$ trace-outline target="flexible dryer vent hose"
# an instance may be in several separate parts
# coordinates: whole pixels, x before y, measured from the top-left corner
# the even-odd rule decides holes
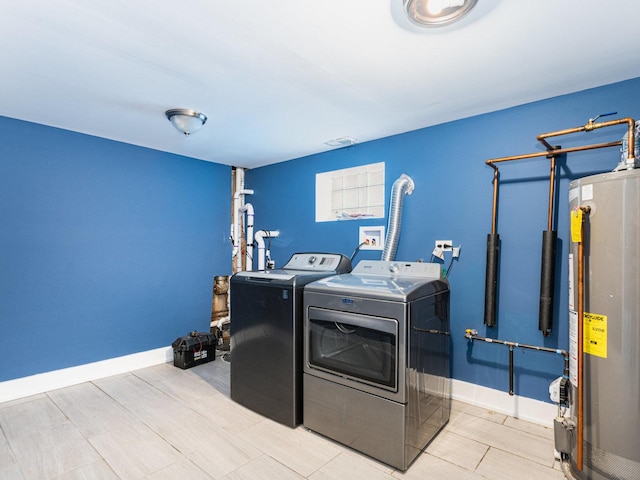
[[[395,260],[396,251],[399,239],[403,204],[404,195],[411,195],[414,189],[414,183],[410,176],[403,173],[394,183],[392,187],[389,210],[389,215],[386,238],[384,248],[382,253],[381,260],[387,261],[391,261]]]

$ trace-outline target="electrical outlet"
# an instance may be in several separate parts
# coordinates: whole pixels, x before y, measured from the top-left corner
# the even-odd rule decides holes
[[[452,240],[436,240],[435,243],[435,248],[443,252],[451,252],[453,247],[453,243]]]

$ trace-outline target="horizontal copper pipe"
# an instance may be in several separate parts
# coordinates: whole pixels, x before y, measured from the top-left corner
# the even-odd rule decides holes
[[[591,120],[585,125],[568,129],[538,135],[537,140],[545,146],[548,150],[552,150],[554,148],[545,140],[548,138],[586,131],[590,131],[601,128],[623,124],[628,124],[628,159],[629,163],[633,163],[635,151],[635,119],[628,117],[625,118],[597,123]]]
[[[511,156],[492,159],[486,161],[486,164],[491,165],[495,163],[517,160],[527,159],[539,157],[547,157],[550,153],[546,151],[538,152],[526,154],[518,155]]]
[[[546,157],[550,158],[561,154],[595,149],[602,148],[613,147],[622,145],[622,141],[615,141],[613,142],[609,142],[589,145],[573,147],[554,149],[550,151],[537,152],[526,154],[491,159],[484,162],[488,165],[493,167],[493,163],[498,163],[510,161],[535,158],[540,157]]]

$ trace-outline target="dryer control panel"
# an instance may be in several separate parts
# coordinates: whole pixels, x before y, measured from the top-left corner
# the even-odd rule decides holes
[[[351,264],[349,260],[346,256],[340,254],[307,252],[305,253],[294,253],[287,263],[283,268],[285,270],[318,271],[334,272],[338,274],[351,272]]]
[[[352,273],[359,274],[388,276],[396,276],[416,278],[434,278],[438,279],[442,277],[442,266],[436,263],[416,262],[362,260],[357,264]]]

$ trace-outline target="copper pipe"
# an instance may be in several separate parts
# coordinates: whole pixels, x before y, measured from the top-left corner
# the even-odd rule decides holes
[[[493,188],[493,195],[492,212],[492,216],[491,233],[493,236],[496,232],[497,220],[497,201],[498,193],[499,175],[499,171],[497,167],[492,164],[488,164],[494,169]]]
[[[550,154],[546,151],[542,152],[538,152],[527,154],[518,155],[506,157],[496,158],[485,161],[489,166],[493,166],[494,163],[498,163],[508,161],[526,159],[540,157],[545,157]]]
[[[488,165],[493,167],[493,163],[499,163],[509,161],[534,158],[539,157],[550,157],[554,155],[556,156],[562,154],[595,149],[602,148],[613,147],[622,145],[622,141],[616,141],[612,142],[609,142],[573,147],[554,149],[550,151],[537,152],[533,153],[504,157],[491,159],[484,162]]]
[[[629,124],[628,142],[629,154],[627,163],[635,164],[635,122],[632,117],[608,122],[595,123],[592,119],[584,126],[538,135],[538,140],[548,149],[545,151],[487,160],[486,164],[494,169],[493,188],[492,220],[491,233],[488,241],[495,242],[490,254],[488,242],[487,259],[487,283],[485,287],[485,324],[489,326],[495,326],[495,303],[497,283],[497,263],[499,254],[497,246],[499,241],[497,233],[497,213],[499,170],[495,163],[517,160],[544,157],[550,158],[552,162],[551,183],[549,198],[549,207],[548,216],[549,232],[552,232],[553,214],[553,201],[555,177],[556,157],[561,154],[622,145],[622,141],[609,142],[576,147],[562,148],[554,148],[545,139],[550,137],[591,130],[624,123]],[[547,287],[550,283],[545,283],[547,269],[543,271],[541,278],[541,313],[543,300],[545,306],[549,300],[548,295],[543,296],[542,292],[543,286]],[[539,325],[547,325],[546,319],[549,315],[541,314]],[[491,258],[496,271],[490,270],[489,262]],[[543,335],[548,335],[549,331],[543,328]],[[543,248],[546,248],[544,242],[546,233],[543,233]],[[543,269],[546,264],[543,249]],[[489,290],[490,281],[494,282]],[[487,318],[492,318],[491,322],[487,322]],[[553,248],[555,248],[555,239],[553,241]]]
[[[589,214],[591,209],[588,207],[581,207],[583,214],[581,226],[580,241],[577,245],[577,255],[578,259],[577,272],[577,333],[577,380],[578,384],[577,393],[577,424],[576,447],[576,467],[579,471],[583,471],[583,446],[584,440],[583,436],[584,424],[584,370],[583,366],[584,356],[584,347],[583,343],[584,329],[584,246],[583,248],[584,222],[585,216]]]
[[[542,143],[547,150],[551,150],[552,148],[552,147],[545,139],[538,136],[537,138],[540,143]]]
[[[547,230],[552,232],[553,228],[553,218],[555,186],[556,155],[552,155],[550,163],[550,182],[549,193],[548,216],[548,225]]]
[[[635,162],[635,123],[634,119],[628,118],[627,121],[629,122],[628,135],[628,154],[627,156],[628,160],[631,159]]]
[[[591,118],[588,123],[583,126],[542,134],[538,135],[537,140],[545,146],[548,150],[552,150],[554,148],[545,140],[548,138],[575,133],[586,131],[590,131],[601,128],[623,124],[628,124],[628,158],[627,163],[635,163],[635,119],[628,117],[620,119],[605,122],[595,123]]]
[[[556,154],[568,153],[589,150],[601,148],[613,147],[622,145],[622,141],[616,141],[612,142],[609,142],[589,145],[576,147],[572,147],[560,149],[553,152]]]
[[[490,159],[485,162],[488,166],[492,167],[494,171],[493,186],[493,197],[492,212],[491,233],[495,235],[497,224],[497,209],[499,168],[494,164],[503,162],[541,157],[548,157],[552,159],[553,164],[552,168],[555,172],[555,157],[562,154],[601,148],[613,147],[622,145],[622,141],[609,142],[594,144],[583,146],[555,149],[551,147],[551,152],[547,151]],[[549,221],[551,223],[552,211],[552,199],[555,192],[550,192]],[[552,186],[556,179],[552,178],[551,182]],[[551,224],[548,229],[551,230]]]
[[[583,318],[584,314],[583,303],[583,284],[584,280],[583,265],[583,255],[584,255],[582,242],[579,242],[577,247],[578,265],[578,293],[577,332],[577,360],[577,379],[578,383],[577,394],[577,429],[576,452],[576,466],[579,471],[583,471],[583,429],[584,415],[583,360]]]
[[[550,159],[549,191],[548,202],[548,220],[547,229],[542,232],[542,245],[540,279],[539,315],[538,328],[546,338],[550,333],[553,325],[554,312],[553,312],[555,292],[557,236],[557,231],[553,229],[554,215],[554,204],[556,173],[556,165],[557,155],[552,155]],[[553,147],[557,150],[561,147]]]

